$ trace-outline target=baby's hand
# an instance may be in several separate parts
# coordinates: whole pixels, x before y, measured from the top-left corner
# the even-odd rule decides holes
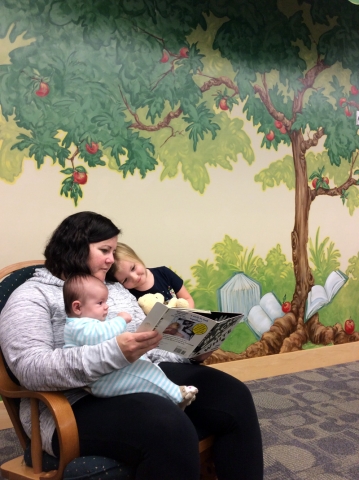
[[[122,317],[126,322],[126,323],[130,323],[132,319],[132,317],[129,313],[125,312],[121,312],[117,314],[119,315],[118,316]]]

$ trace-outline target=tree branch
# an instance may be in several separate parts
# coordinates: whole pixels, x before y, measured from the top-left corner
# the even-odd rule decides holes
[[[350,187],[357,184],[357,180],[353,178],[350,176],[342,185],[334,188],[329,189],[325,189],[320,187],[316,190],[316,189],[311,190],[310,195],[311,193],[311,200],[313,201],[316,197],[321,195],[325,195],[333,197],[342,195],[343,190],[345,191],[349,189],[349,187]]]
[[[204,83],[200,88],[200,89],[202,93],[206,91],[210,90],[211,87],[216,86],[224,85],[228,88],[234,91],[234,95],[239,94],[239,90],[237,86],[230,78],[222,76],[218,77],[209,77],[205,75],[200,71],[198,71],[197,74],[203,76],[210,78],[210,80],[209,81]]]
[[[293,122],[289,121],[282,112],[278,112],[275,108],[272,103],[268,92],[266,88],[263,88],[256,84],[253,88],[255,94],[258,94],[263,103],[267,109],[268,112],[274,119],[279,121],[286,127],[287,131],[289,131]]]
[[[325,134],[323,127],[321,127],[314,133],[313,138],[311,138],[309,136],[308,140],[303,140],[301,143],[301,151],[304,155],[312,146],[316,146],[318,144],[318,140]]]
[[[127,128],[131,128],[146,131],[152,132],[161,130],[161,129],[169,127],[170,122],[174,119],[179,117],[183,112],[181,108],[178,108],[177,110],[169,112],[163,119],[155,125],[147,125],[142,122],[136,112],[132,111],[120,87],[119,87],[122,98],[128,110],[135,120],[136,121]],[[200,90],[202,93],[209,90],[211,87],[215,86],[224,85],[233,90],[234,90],[234,94],[238,94],[239,92],[238,88],[232,80],[227,77],[222,76],[217,78],[211,78],[200,87]],[[170,136],[174,136],[173,134]]]
[[[293,117],[290,123],[294,123],[294,118],[296,114],[302,112],[303,103],[303,99],[304,95],[309,88],[312,88],[317,77],[320,73],[330,67],[324,64],[323,60],[318,59],[316,65],[306,72],[304,79],[300,79],[303,84],[303,87],[298,93],[293,102]]]

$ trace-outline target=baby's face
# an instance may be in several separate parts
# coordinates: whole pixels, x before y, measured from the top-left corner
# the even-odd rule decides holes
[[[81,303],[81,317],[88,317],[96,319],[102,321],[106,318],[108,311],[107,298],[108,300],[108,290],[106,286],[98,282],[94,283],[96,284],[91,285],[91,289],[89,291],[86,295],[86,299]]]

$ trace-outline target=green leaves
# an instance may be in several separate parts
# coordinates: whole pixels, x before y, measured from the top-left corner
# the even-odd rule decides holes
[[[274,248],[270,249],[265,259],[258,259],[256,267],[256,274],[255,278],[261,285],[261,294],[263,295],[269,292],[274,292],[278,298],[283,298],[287,292],[293,292],[295,283],[295,281],[292,263],[287,261],[286,257],[283,253],[279,244],[277,244]],[[286,300],[290,300],[289,296]]]
[[[193,148],[196,152],[198,140],[200,139],[204,140],[204,134],[211,133],[212,135],[212,140],[214,140],[216,136],[216,132],[221,127],[216,123],[212,123],[211,119],[215,115],[205,106],[205,102],[203,102],[197,106],[199,107],[190,107],[190,106],[186,109],[187,115],[183,117],[183,120],[190,124],[186,127],[186,131],[189,131],[189,137],[193,142]]]
[[[79,199],[83,197],[83,193],[80,185],[87,183],[87,171],[83,166],[79,166],[75,168],[66,168],[60,172],[66,175],[71,175],[64,179],[62,183],[62,187],[60,191],[60,195],[64,195],[66,197],[70,196],[71,200],[72,198],[76,207]]]
[[[315,284],[324,285],[324,284],[329,274],[334,270],[338,269],[340,266],[338,259],[341,255],[340,253],[335,247],[333,242],[329,242],[329,237],[326,237],[323,241],[319,241],[320,228],[318,227],[314,243],[311,238],[309,241],[310,263],[311,261],[313,269],[313,274],[315,278]]]
[[[265,260],[254,254],[254,249],[249,250],[241,245],[237,240],[225,235],[223,241],[215,244],[212,249],[215,255],[215,263],[213,264],[206,260],[198,260],[197,264],[191,267],[192,271],[197,283],[193,288],[191,292],[196,304],[200,308],[218,308],[216,302],[218,289],[235,273],[241,271],[253,278],[261,284],[261,294],[263,295],[270,291],[274,292],[279,298],[283,298],[286,292],[292,292],[295,284],[292,262],[288,262],[279,245],[269,251]]]
[[[342,188],[342,192],[340,196],[340,197],[342,201],[343,205],[345,205],[345,202],[348,198],[349,192],[343,189]]]
[[[118,168],[123,172],[124,179],[126,177],[127,173],[131,173],[133,175],[136,169],[138,169],[142,178],[146,176],[147,172],[154,170],[158,162],[156,160],[153,155],[154,153],[154,149],[153,145],[150,140],[145,138],[141,137],[136,133],[131,136],[127,147],[128,151],[128,160],[122,165]]]
[[[223,110],[227,110],[232,111],[232,109],[235,104],[238,105],[238,101],[232,96],[231,97],[228,93],[227,88],[225,88],[223,93],[220,91],[218,91],[216,96],[215,97],[215,104],[217,108],[221,108]]]
[[[254,177],[255,182],[262,183],[262,190],[266,190],[268,188],[272,188],[279,185],[282,183],[284,183],[290,191],[295,188],[295,176],[293,158],[287,154],[282,160],[278,160],[270,164],[268,168],[264,169],[260,172]]]
[[[36,132],[31,132],[31,137],[25,134],[21,134],[17,137],[20,141],[12,146],[12,149],[18,148],[21,151],[25,149],[29,149],[29,156],[34,157],[37,163],[38,169],[44,162],[45,155],[51,157],[54,163],[56,162],[57,158],[58,151],[62,149],[58,146],[58,139],[53,137],[54,132],[51,132],[46,129],[43,129]]]
[[[312,184],[316,191],[320,188],[322,188],[328,190],[331,188],[328,186],[329,180],[327,177],[323,177],[323,173],[325,169],[325,167],[324,166],[316,170],[309,176],[309,180],[313,180]]]

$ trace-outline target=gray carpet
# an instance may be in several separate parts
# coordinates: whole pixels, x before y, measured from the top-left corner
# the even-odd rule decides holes
[[[248,382],[247,383],[253,395],[260,421],[263,438],[265,469],[264,480],[359,480],[359,361],[335,366]],[[0,464],[21,454],[21,448],[12,429],[0,431]]]

